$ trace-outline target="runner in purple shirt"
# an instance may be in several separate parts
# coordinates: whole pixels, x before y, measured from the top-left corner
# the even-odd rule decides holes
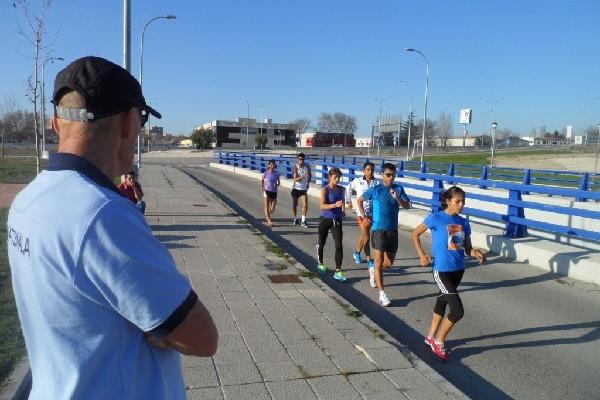
[[[280,175],[276,168],[276,163],[274,160],[270,160],[267,166],[267,170],[262,174],[261,189],[263,190],[264,206],[264,213],[267,226],[272,227],[271,214],[274,213],[277,201],[277,188],[280,184]]]

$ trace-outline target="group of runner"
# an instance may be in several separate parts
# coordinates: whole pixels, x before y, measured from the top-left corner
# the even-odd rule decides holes
[[[375,165],[368,161],[363,164],[363,175],[354,179],[345,187],[340,185],[342,171],[334,166],[328,172],[328,184],[320,189],[319,204],[320,213],[318,229],[317,260],[317,271],[323,275],[329,272],[323,261],[323,251],[330,231],[334,240],[335,254],[335,264],[334,279],[343,282],[348,279],[342,270],[343,252],[343,237],[342,224],[346,208],[352,208],[352,194],[356,195],[356,219],[361,233],[352,257],[357,264],[363,263],[361,252],[365,254],[369,275],[370,286],[379,290],[379,303],[386,308],[391,302],[384,289],[383,271],[392,266],[398,249],[398,218],[400,207],[407,209],[412,205],[401,184],[395,183],[396,169],[394,164],[386,163],[381,166],[381,180],[374,179]],[[472,247],[470,238],[471,230],[468,220],[460,216],[465,203],[465,192],[457,186],[453,186],[441,194],[442,211],[429,214],[412,232],[412,240],[422,267],[432,266],[434,280],[439,290],[429,330],[424,341],[438,359],[446,362],[448,353],[444,345],[445,339],[455,323],[463,317],[464,310],[457,288],[464,274],[466,256],[475,257],[481,265],[487,260],[484,253]],[[292,174],[293,179],[292,198],[293,225],[298,225],[297,212],[298,199],[302,199],[301,226],[308,227],[306,217],[308,205],[307,193],[312,176],[304,154],[300,153]],[[263,176],[261,186],[264,192],[264,209],[267,226],[272,226],[271,215],[274,211],[280,177],[274,160],[270,160]],[[420,243],[420,236],[428,230],[432,233],[432,257],[426,253]]]

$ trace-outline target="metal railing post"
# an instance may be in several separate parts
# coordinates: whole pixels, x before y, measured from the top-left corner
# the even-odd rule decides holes
[[[513,238],[521,238],[527,236],[527,226],[516,223],[510,221],[510,216],[514,217],[525,218],[524,213],[524,208],[521,206],[517,206],[509,203],[507,214],[509,221],[506,225],[505,230],[505,236]],[[522,201],[521,191],[519,190],[509,189],[509,201]]]
[[[489,168],[488,166],[483,166],[482,170],[481,177],[480,179],[484,181],[488,180]],[[485,189],[488,187],[484,184],[483,184],[479,186],[480,187],[478,188]]]
[[[430,209],[432,213],[441,211],[443,209],[441,204],[442,200],[441,196],[444,190],[443,181],[436,178],[433,183],[431,201],[432,199],[431,209]]]

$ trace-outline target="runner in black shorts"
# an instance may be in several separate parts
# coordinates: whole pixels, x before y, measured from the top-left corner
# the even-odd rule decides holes
[[[372,201],[373,213],[373,222],[371,228],[371,245],[374,251],[375,273],[375,282],[379,290],[379,301],[384,307],[388,307],[391,303],[384,290],[382,270],[390,267],[394,261],[398,246],[398,219],[399,207],[410,208],[410,201],[403,189],[399,184],[394,183],[396,168],[392,163],[385,163],[382,168],[382,184],[370,188],[356,200],[360,212],[364,214],[364,200]]]
[[[292,176],[294,181],[291,194],[292,200],[293,225],[298,225],[297,213],[298,199],[302,199],[301,221],[300,225],[304,227],[308,227],[306,220],[308,205],[308,198],[307,191],[309,187],[309,184],[312,178],[310,166],[305,161],[305,155],[302,153],[298,153],[298,161],[296,165],[294,165]]]
[[[452,328],[464,315],[464,309],[457,288],[461,281],[465,270],[465,256],[469,255],[475,257],[481,265],[487,260],[484,253],[472,247],[470,236],[471,230],[468,220],[459,215],[464,206],[465,192],[458,187],[454,186],[443,193],[442,200],[443,211],[430,214],[421,224],[414,229],[412,235],[413,243],[419,256],[421,266],[426,267],[431,263],[432,258],[425,253],[420,242],[420,235],[429,229],[432,234],[433,263],[433,273],[435,282],[439,288],[439,292],[435,306],[429,331],[425,339],[425,343],[430,346],[435,356],[442,361],[446,361],[448,356],[444,343],[446,337]],[[449,313],[444,317],[447,306],[449,306]]]

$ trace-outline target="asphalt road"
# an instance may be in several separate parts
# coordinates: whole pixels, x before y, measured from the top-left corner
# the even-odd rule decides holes
[[[422,343],[423,334],[427,331],[437,290],[429,268],[421,268],[411,243],[410,232],[401,229],[399,251],[393,268],[385,274],[386,291],[392,302],[391,307],[383,308],[377,303],[377,291],[369,286],[366,264],[356,265],[351,257],[359,233],[353,218],[347,218],[344,224],[344,268],[348,273],[348,281],[342,284],[327,276],[323,280],[350,302],[466,394],[475,399],[600,399],[600,286],[560,277],[528,265],[493,256],[484,267],[469,262],[460,290],[466,314],[447,338],[447,346],[451,351],[449,363],[439,363]],[[263,225],[262,200],[257,181],[209,168],[206,164],[211,159],[148,160],[154,163],[167,163],[186,171],[218,194],[243,217],[256,226],[308,268],[315,270],[316,223],[318,214],[315,198],[310,198],[309,219],[313,227],[308,229],[291,226],[291,199],[288,189],[281,189],[272,230]],[[325,250],[325,264],[333,266],[333,244],[330,237]],[[429,248],[430,242],[425,238],[424,243]]]

